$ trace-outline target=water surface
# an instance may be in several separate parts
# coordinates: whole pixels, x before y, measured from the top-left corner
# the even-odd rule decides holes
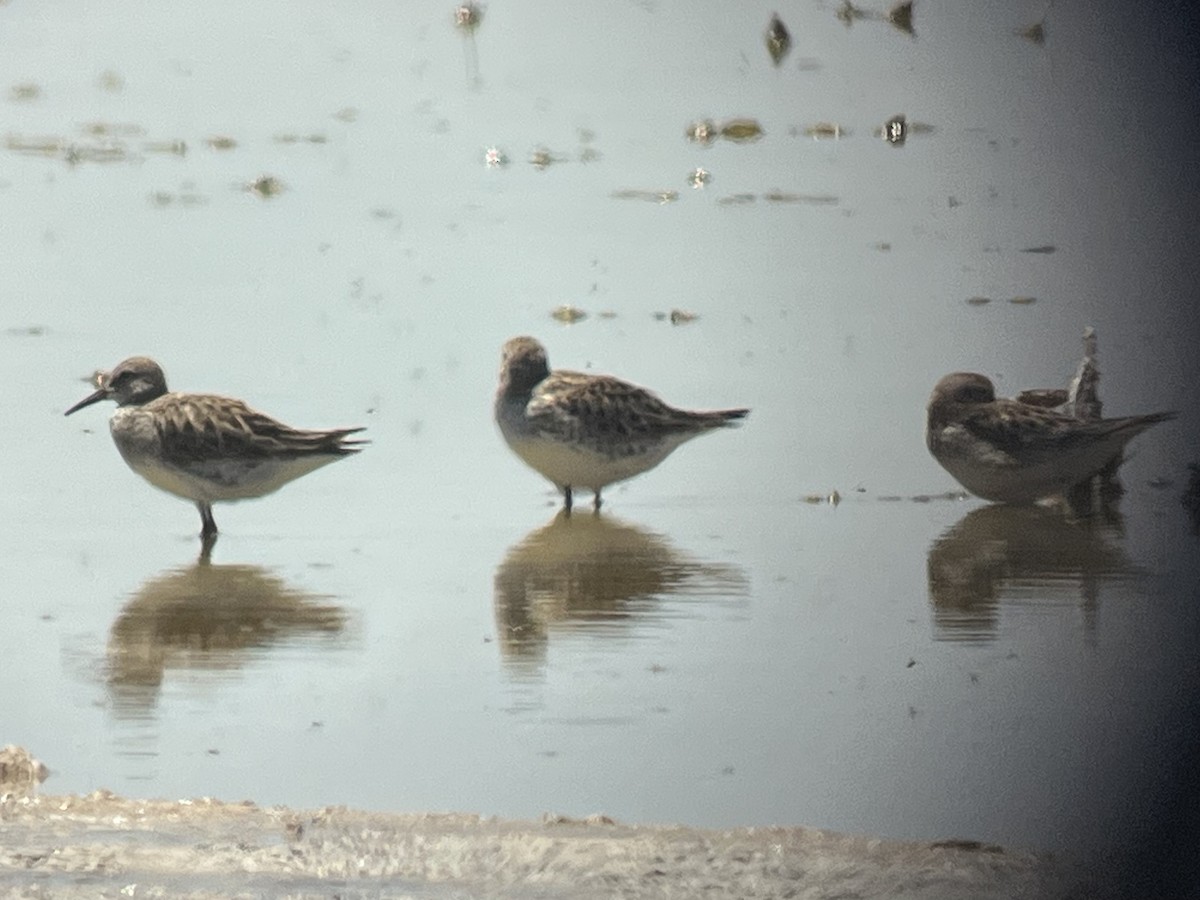
[[[1195,170],[1197,62],[1184,21],[1123,5],[917,5],[913,37],[879,20],[844,24],[821,3],[779,9],[795,44],[777,68],[762,43],[771,8],[611,0],[552,15],[534,3],[492,4],[469,37],[436,5],[214,4],[163,9],[15,4],[0,6],[2,370],[7,392],[8,507],[0,522],[8,652],[0,679],[0,739],[28,745],[55,769],[49,789],[320,804],[534,816],[546,811],[698,825],[797,823],[906,838],[962,837],[1111,858],[1125,844],[1168,833],[1194,793],[1198,539],[1179,499],[1198,454]],[[1118,519],[1087,522],[945,498],[956,487],[922,447],[923,404],[936,379],[959,368],[988,373],[1003,392],[1066,384],[1088,324],[1098,329],[1107,414],[1181,410],[1135,443]],[[216,510],[223,533],[210,562],[199,561],[195,510],[146,486],[120,463],[98,407],[63,420],[91,373],[136,352],[156,356],[174,389],[227,392],[298,426],[366,424],[373,446],[264,500]],[[684,406],[752,406],[745,428],[697,440],[645,477],[607,492],[604,516],[560,520],[549,488],[505,449],[489,418],[500,344],[520,332],[540,336],[556,365],[619,373]],[[688,141],[692,122],[757,120],[758,141]],[[914,125],[901,147],[873,135],[900,112]],[[589,314],[571,326],[550,317],[564,303]],[[1019,35],[1046,14],[1044,44]],[[818,123],[836,123],[840,138],[812,138]]]

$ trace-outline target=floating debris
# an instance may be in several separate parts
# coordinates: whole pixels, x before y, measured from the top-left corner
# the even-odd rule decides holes
[[[543,170],[549,167],[553,163],[566,161],[566,157],[553,153],[545,147],[539,147],[530,153],[529,163],[539,170]]]
[[[41,761],[36,759],[25,749],[9,743],[0,750],[0,797],[3,797],[7,808],[15,800],[36,796],[38,785],[45,781],[51,771]]]
[[[212,150],[223,151],[234,149],[237,145],[237,141],[231,137],[219,135],[209,137],[205,142]]]
[[[651,314],[655,321],[664,322],[668,321],[673,325],[680,325],[689,324],[698,320],[700,315],[676,308],[669,312],[657,311]]]
[[[273,176],[263,175],[253,181],[242,186],[244,190],[255,194],[264,199],[268,199],[280,195],[285,189],[285,185],[278,179]]]
[[[101,89],[114,93],[118,93],[123,89],[125,84],[123,76],[119,73],[113,70],[106,70],[98,76],[96,84]]]
[[[674,190],[662,190],[656,191],[632,189],[620,189],[612,192],[610,196],[615,199],[641,200],[663,204],[674,202],[679,199],[679,192]]]
[[[82,134],[101,137],[113,137],[117,136],[130,137],[141,136],[145,134],[145,129],[135,123],[112,123],[98,120],[82,124],[79,129]]]
[[[835,13],[837,18],[849,27],[857,20],[870,20],[887,22],[898,30],[915,37],[915,32],[913,24],[913,0],[904,0],[885,12],[873,10],[867,10],[856,6],[848,0],[843,0],[843,4]]]
[[[848,0],[843,0],[842,6],[836,11],[836,17],[848,27],[852,25],[854,21],[868,18],[872,15],[864,10],[856,6]]]
[[[32,102],[37,100],[41,97],[42,91],[40,86],[35,83],[21,83],[12,86],[9,93],[10,100],[14,102]]]
[[[815,506],[828,503],[831,506],[835,506],[841,503],[841,494],[835,491],[831,493],[807,493],[801,498],[803,502]]]
[[[1044,18],[1027,27],[1015,30],[1016,35],[1025,39],[1038,46],[1044,46],[1046,37],[1045,36]]]
[[[892,248],[892,243],[884,241],[882,242],[878,242],[873,245],[874,249],[881,252],[890,252]]]
[[[1052,254],[1057,251],[1057,247],[1054,245],[1041,245],[1021,249],[1021,253],[1042,254]]]
[[[327,143],[328,139],[326,135],[319,133],[314,133],[307,135],[302,135],[291,133],[275,134],[272,139],[277,143],[286,144],[296,144],[300,143],[321,144]]]
[[[108,163],[126,161],[129,157],[126,147],[119,142],[108,142],[97,144],[70,144],[64,148],[63,157],[67,163],[73,165],[88,162]]]
[[[887,12],[885,17],[889,24],[901,31],[915,37],[915,33],[913,25],[913,0],[904,0],[893,7]]]
[[[499,149],[493,146],[485,149],[485,166],[488,168],[501,168],[507,166],[509,162],[508,157]]]
[[[718,135],[717,125],[711,120],[699,120],[689,124],[685,130],[685,134],[688,140],[705,145],[712,143]]]
[[[604,320],[611,320],[617,318],[617,312],[612,310],[604,310],[597,313],[597,317]]]
[[[982,296],[974,296],[967,298],[965,302],[969,305],[974,306],[981,306],[992,302],[990,298]]]
[[[970,495],[964,491],[948,491],[943,493],[931,494],[919,494],[908,497],[908,501],[919,503],[927,503],[937,501],[952,501],[956,502],[970,499]],[[881,499],[894,499],[890,497]]]
[[[454,8],[453,19],[455,27],[471,33],[478,28],[483,18],[484,8],[480,5],[473,2],[466,2]]]
[[[766,47],[773,64],[778,67],[791,49],[792,43],[790,33],[776,12],[772,16],[764,37]]]
[[[676,308],[671,310],[668,318],[671,324],[676,326],[694,323],[699,319],[699,314]]]
[[[756,195],[749,193],[741,193],[739,194],[729,195],[722,197],[717,201],[719,205],[730,206],[740,206],[752,204],[756,202]]]
[[[771,191],[763,194],[763,198],[769,202],[782,203],[796,203],[810,205],[836,205],[840,202],[838,197],[831,195],[815,195],[799,194],[776,191]]]
[[[899,114],[887,119],[881,129],[881,135],[885,141],[895,146],[901,146],[905,143],[907,136],[907,120],[905,115]]]
[[[595,141],[596,135],[592,130],[585,128],[578,129],[578,138],[581,145],[578,158],[580,162],[588,163],[600,160],[604,155],[597,149],[590,145]]]
[[[188,207],[193,207],[205,205],[209,202],[209,198],[192,192],[182,191],[178,193],[174,193],[163,191],[156,191],[149,194],[149,202],[153,205],[162,208],[177,205]]]
[[[694,121],[685,128],[685,135],[689,141],[709,146],[718,136],[737,143],[745,143],[758,140],[765,134],[758,120],[750,118],[734,118],[718,124],[709,119]]]
[[[171,141],[147,142],[142,144],[144,152],[170,155],[185,156],[187,152],[187,143],[181,140]]]
[[[908,137],[919,134],[929,134],[935,131],[934,126],[925,123],[908,121],[904,114],[898,114],[886,120],[881,129],[876,129],[875,134],[894,146],[902,146]]]
[[[838,124],[829,122],[819,122],[808,126],[803,129],[803,134],[816,140],[829,139],[839,139],[844,136],[848,136],[850,132]]]
[[[455,7],[453,18],[454,24],[463,36],[464,65],[468,86],[477,90],[482,84],[480,73],[478,50],[475,35],[483,17],[483,6],[469,0]]]
[[[7,336],[14,337],[39,337],[45,335],[48,330],[46,326],[42,325],[30,325],[28,326],[15,326],[6,328],[4,332]]]
[[[1017,296],[1009,299],[1009,304],[1020,305],[1030,305],[1036,303],[1036,297],[1030,296]]]
[[[354,107],[348,106],[340,109],[333,113],[334,118],[346,123],[352,123],[357,121],[359,114],[359,110]]]
[[[60,158],[71,165],[89,162],[108,163],[142,159],[135,154],[131,154],[127,144],[111,135],[116,134],[129,135],[142,133],[141,126],[95,122],[81,126],[81,130],[95,139],[82,141],[70,141],[56,137],[26,137],[9,134],[4,141],[6,149],[26,155]],[[143,152],[185,156],[187,151],[186,141],[143,142],[142,147]]]
[[[570,325],[583,320],[587,318],[587,313],[581,309],[568,304],[563,304],[551,311],[551,317],[560,322]]]
[[[711,174],[701,166],[691,171],[688,176],[688,182],[693,189],[702,189],[711,182],[712,178]]]
[[[728,140],[740,143],[757,141],[764,135],[764,131],[757,120],[749,118],[739,118],[725,121],[719,128],[720,136]]]
[[[14,135],[7,135],[5,143],[6,149],[26,155],[41,156],[58,156],[63,149],[63,143],[60,139],[51,137],[22,137]]]

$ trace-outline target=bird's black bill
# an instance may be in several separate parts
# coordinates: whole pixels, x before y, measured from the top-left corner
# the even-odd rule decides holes
[[[77,403],[65,411],[64,415],[68,416],[81,409],[105,399],[108,395],[106,388],[101,388]]]

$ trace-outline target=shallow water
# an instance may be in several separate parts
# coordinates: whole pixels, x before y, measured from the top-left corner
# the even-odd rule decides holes
[[[1197,317],[1195,57],[1184,22],[1117,5],[1055,4],[1041,46],[1013,33],[1038,21],[1045,8],[917,4],[914,39],[878,20],[841,24],[832,5],[779,10],[796,44],[777,69],[762,44],[771,9],[613,0],[550,16],[533,4],[491,5],[473,37],[453,28],[450,7],[207,4],[189,11],[1,5],[0,243],[6,254],[0,328],[9,425],[0,438],[10,477],[0,559],[9,650],[0,677],[0,739],[27,745],[53,767],[53,790],[116,792],[528,816],[546,811],[700,825],[795,823],[908,838],[956,836],[1103,857],[1166,828],[1189,796],[1196,719],[1197,539],[1179,499],[1196,456]],[[1066,384],[1078,361],[1083,326],[1097,328],[1107,414],[1181,410],[1135,443],[1118,520],[1087,523],[946,498],[956,487],[922,447],[923,404],[938,376],[960,368],[987,372],[1004,392]],[[200,563],[195,510],[140,483],[115,454],[99,406],[62,419],[92,372],[135,352],[156,356],[174,389],[227,392],[298,426],[368,425],[372,447],[258,502],[217,508],[222,534],[209,564]],[[652,473],[606,493],[605,515],[560,521],[549,488],[505,449],[489,418],[500,345],[517,333],[538,334],[556,365],[619,373],[684,406],[752,406],[744,428],[691,443]],[[761,123],[759,141],[689,142],[689,123],[742,117]],[[895,113],[918,125],[900,147],[872,136]],[[566,303],[589,314],[569,327],[550,315]],[[837,122],[843,137],[816,141],[804,129]]]

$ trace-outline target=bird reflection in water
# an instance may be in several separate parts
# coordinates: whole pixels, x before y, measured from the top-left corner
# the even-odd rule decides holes
[[[673,595],[720,598],[741,603],[749,591],[745,572],[738,566],[698,561],[673,548],[666,537],[608,516],[592,515],[572,517],[563,509],[547,524],[535,530],[510,549],[494,575],[494,602],[501,652],[507,664],[515,670],[534,670],[542,663],[551,632],[585,632],[599,634],[626,634],[631,624],[665,616],[661,600]]]
[[[169,670],[185,673],[235,671],[261,657],[271,647],[304,639],[316,639],[328,646],[345,646],[349,616],[341,607],[327,602],[330,598],[298,590],[265,568],[246,564],[213,565],[203,553],[198,563],[168,571],[146,581],[127,602],[111,628],[107,649],[107,682],[112,706],[118,717],[145,717],[155,708],[164,678]]]
[[[1102,517],[1076,518],[1055,507],[991,505],[974,509],[932,543],[928,556],[928,584],[937,640],[987,642],[996,636],[1001,603],[1078,603],[1082,611],[1087,632],[1094,633],[1101,585],[1145,574],[1143,570],[1131,562],[1116,541],[1121,537],[1119,519]]]

